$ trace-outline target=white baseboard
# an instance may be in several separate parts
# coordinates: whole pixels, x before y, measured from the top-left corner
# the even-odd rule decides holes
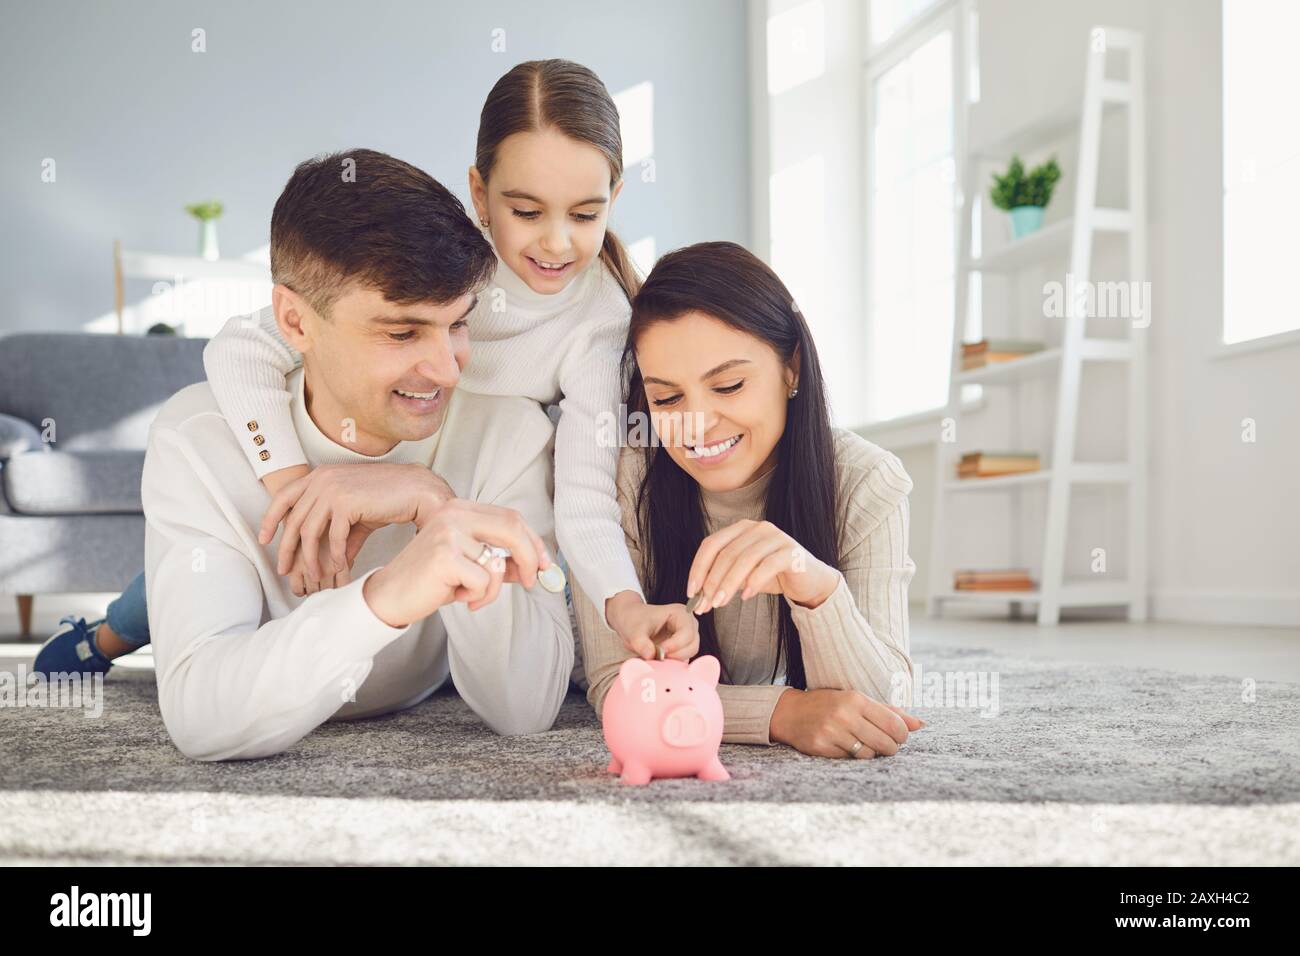
[[[1164,590],[1151,593],[1148,604],[1148,620],[1201,624],[1217,624],[1300,628],[1300,592],[1209,592],[1178,590]],[[926,602],[923,595],[912,593],[909,602],[910,613],[915,619],[926,615]],[[1067,613],[1076,616],[1084,609],[1069,609]],[[1005,607],[997,604],[999,611]]]
[[[1255,626],[1300,627],[1300,591],[1278,592],[1227,592],[1172,590],[1157,590],[1150,593],[1149,616],[1152,620],[1213,624],[1235,624]]]

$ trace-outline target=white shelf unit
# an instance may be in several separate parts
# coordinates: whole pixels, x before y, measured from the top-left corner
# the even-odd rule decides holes
[[[970,370],[961,369],[961,344],[965,329],[971,273],[1014,273],[1068,251],[1069,272],[1077,283],[1091,281],[1093,242],[1110,236],[1127,242],[1127,281],[1139,283],[1146,279],[1145,104],[1143,43],[1140,33],[1098,26],[1089,33],[1082,101],[1053,111],[998,139],[969,146],[965,151],[951,378],[946,416],[954,421],[957,441],[937,443],[928,612],[934,617],[950,602],[1005,603],[1018,615],[1021,604],[1036,604],[1038,624],[1057,624],[1062,607],[1126,606],[1129,620],[1142,621],[1147,615],[1146,494],[1146,330],[1128,322],[1126,338],[1099,338],[1086,335],[1087,316],[1067,301],[1061,344],[1019,359]],[[1039,587],[1024,591],[966,591],[953,588],[953,569],[946,560],[945,509],[970,499],[966,493],[997,492],[1013,495],[1013,508],[1022,508],[1024,488],[1046,487],[1046,503]],[[984,188],[978,176],[981,164],[1046,145],[1077,131],[1079,138],[1073,215],[974,259],[971,255],[973,190]],[[1015,401],[1020,383],[1056,378],[1056,399],[1049,466],[1037,472],[981,479],[955,478],[961,443],[962,387],[973,383],[985,387],[992,408],[1002,393]],[[1081,485],[1119,486],[1127,490],[1127,573],[1123,579],[1065,580],[1066,535],[1072,490]],[[1128,422],[1125,459],[1108,464],[1074,460],[1083,362],[1109,362],[1127,365],[1126,409]],[[1096,206],[1103,115],[1118,111],[1126,113],[1128,209]],[[1120,50],[1127,58],[1127,79],[1107,78],[1107,57]]]

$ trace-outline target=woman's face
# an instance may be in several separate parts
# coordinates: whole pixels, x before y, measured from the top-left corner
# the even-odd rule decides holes
[[[554,129],[515,133],[500,142],[489,181],[485,183],[475,166],[470,169],[471,194],[480,220],[488,220],[493,243],[504,262],[536,293],[553,294],[563,290],[600,252],[612,204],[622,186],[621,180],[611,189],[609,163],[601,152],[593,146],[568,137]]]
[[[643,331],[636,342],[636,357],[657,436],[672,459],[705,489],[722,492],[742,487],[775,465],[777,444],[785,428],[789,390],[796,386],[797,370],[787,367],[777,352],[762,339],[734,328],[703,312],[689,312],[675,319],[652,324]]]

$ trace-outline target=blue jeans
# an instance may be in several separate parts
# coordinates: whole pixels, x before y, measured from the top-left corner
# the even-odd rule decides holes
[[[145,591],[145,577],[143,571],[131,582],[121,595],[108,605],[105,619],[110,628],[125,642],[133,645],[137,648],[150,643],[150,638]]]

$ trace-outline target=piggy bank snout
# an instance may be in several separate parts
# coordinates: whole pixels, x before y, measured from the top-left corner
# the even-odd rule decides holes
[[[699,745],[705,742],[708,736],[708,723],[703,713],[693,704],[682,704],[671,709],[664,717],[661,727],[662,737],[665,743],[675,747],[690,747]]]

